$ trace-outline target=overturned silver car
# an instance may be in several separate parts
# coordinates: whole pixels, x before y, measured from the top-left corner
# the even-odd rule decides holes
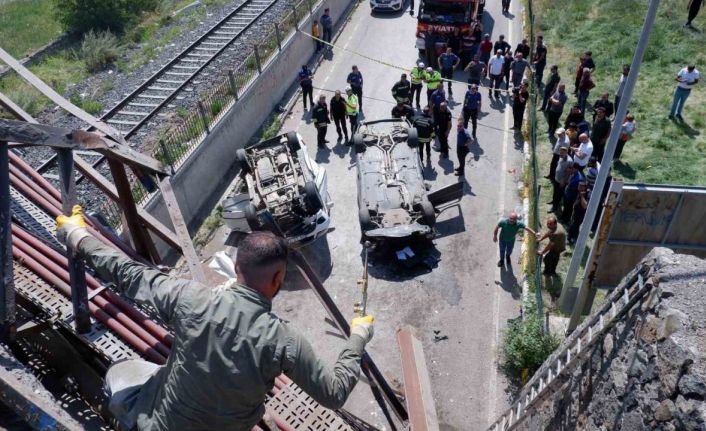
[[[327,190],[326,171],[310,158],[301,136],[295,132],[290,132],[236,151],[236,156],[240,169],[240,173],[230,194],[223,202],[223,215],[227,225],[233,231],[248,232],[260,230],[268,230],[293,242],[308,243],[326,234],[329,230],[330,220],[329,210],[333,206]]]
[[[417,148],[419,144],[416,130],[405,119],[390,119],[364,122],[352,140],[356,154],[359,218],[363,240],[378,241],[387,240],[399,243],[407,241],[428,240],[434,237],[437,211],[435,207],[455,199],[460,199],[463,193],[463,183],[456,183],[432,194],[428,194],[428,187],[424,180],[422,168]]]

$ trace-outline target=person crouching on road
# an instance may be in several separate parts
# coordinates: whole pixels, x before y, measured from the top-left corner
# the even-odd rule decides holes
[[[524,225],[524,223],[518,220],[518,214],[512,211],[507,218],[502,218],[496,226],[493,232],[493,241],[499,244],[500,259],[497,264],[497,266],[502,268],[505,260],[509,269],[511,266],[511,254],[513,250],[518,231],[522,229],[536,237],[536,232]],[[500,234],[498,237],[498,231]]]
[[[330,142],[326,140],[327,126],[331,122],[325,96],[320,94],[317,104],[312,111],[312,118],[317,131],[317,144],[319,148],[326,147],[326,143]]]
[[[95,239],[88,231],[80,207],[76,205],[71,216],[57,217],[57,236],[62,243],[75,250],[100,277],[111,282],[130,299],[153,308],[174,331],[174,340],[166,364],[162,366],[142,360],[128,360],[116,363],[108,369],[105,381],[110,410],[120,422],[120,428],[156,431],[213,430],[250,431],[265,414],[264,400],[277,376],[283,373],[325,408],[338,409],[342,407],[359,379],[361,357],[373,334],[372,315],[353,319],[351,333],[332,368],[326,367],[317,357],[309,341],[292,327],[272,313],[272,301],[282,287],[287,269],[288,248],[284,240],[269,232],[254,232],[243,238],[239,245],[234,267],[235,277],[216,287],[208,286],[195,281],[174,277],[130,259],[121,252]]]
[[[407,105],[400,101],[396,105],[396,106],[392,108],[391,115],[394,118],[405,118],[409,121],[412,122],[414,116],[414,112],[411,106]]]
[[[463,118],[459,118],[457,125],[457,147],[456,149],[459,166],[455,170],[455,175],[461,177],[465,176],[465,160],[467,155],[470,150],[470,145],[474,142],[473,139],[465,127]]]
[[[344,101],[346,108],[346,114],[349,120],[351,129],[351,137],[356,133],[358,126],[358,120],[357,120],[359,109],[359,103],[358,96],[354,94],[354,93],[351,87],[346,87],[345,91],[347,96]]]
[[[345,100],[342,96],[340,90],[336,90],[334,96],[330,102],[330,116],[334,122],[338,136],[338,142],[344,139],[343,136],[345,136],[345,141],[349,141],[346,123],[346,107]]]

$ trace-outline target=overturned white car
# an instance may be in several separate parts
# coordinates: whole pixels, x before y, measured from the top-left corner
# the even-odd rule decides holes
[[[227,225],[233,231],[248,232],[260,230],[268,230],[293,242],[303,244],[311,242],[327,233],[329,229],[330,219],[329,211],[332,205],[327,188],[326,171],[310,158],[301,136],[295,132],[289,132],[236,151],[236,156],[240,169],[240,173],[230,194],[223,202],[223,215]]]

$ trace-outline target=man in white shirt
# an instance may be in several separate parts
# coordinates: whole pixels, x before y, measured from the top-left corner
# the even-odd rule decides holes
[[[489,60],[488,65],[488,70],[490,77],[489,93],[489,97],[491,97],[491,90],[494,86],[495,90],[495,97],[498,98],[500,97],[500,89],[502,78],[503,67],[505,60],[502,54],[501,50],[497,50],[496,55]]]
[[[579,136],[579,141],[580,145],[576,148],[573,148],[573,159],[580,167],[581,172],[586,167],[593,151],[593,145],[589,138],[587,134],[584,133]]]
[[[673,119],[675,117],[683,121],[683,119],[681,115],[683,107],[691,91],[693,85],[697,84],[699,80],[699,72],[695,69],[695,65],[692,64],[680,70],[675,79],[678,83],[674,93],[673,103],[670,112],[669,119]]]

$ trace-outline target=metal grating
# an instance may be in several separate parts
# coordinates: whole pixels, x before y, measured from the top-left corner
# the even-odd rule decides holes
[[[276,413],[279,418],[288,424],[294,429],[304,431],[352,431],[352,428],[334,411],[325,408],[321,406],[309,396],[300,388],[294,384],[290,384],[285,387],[267,403],[267,407]]]
[[[11,202],[11,211],[13,216],[28,230],[35,235],[50,243],[57,248],[64,248],[56,239],[54,235],[55,222],[51,217],[23,195],[12,187],[10,188]]]

